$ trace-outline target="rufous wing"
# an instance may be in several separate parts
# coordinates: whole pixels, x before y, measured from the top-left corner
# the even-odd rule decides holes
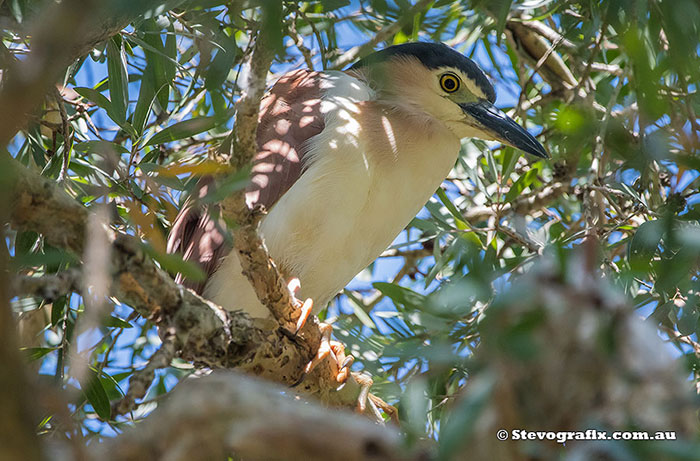
[[[283,194],[287,192],[302,174],[308,140],[322,131],[325,125],[320,109],[322,92],[319,72],[304,70],[296,70],[282,76],[273,86],[261,102],[257,136],[258,152],[253,161],[251,180],[246,192],[246,199],[249,206],[262,205],[269,210]],[[169,235],[167,249],[168,253],[180,253],[184,260],[197,263],[206,274],[206,279],[198,282],[186,280],[181,274],[177,274],[176,281],[202,294],[208,278],[216,271],[222,260],[231,250],[223,223],[216,216],[217,206],[204,204],[201,200],[213,191],[215,184],[213,177],[202,177],[194,192],[186,201],[174,222]]]

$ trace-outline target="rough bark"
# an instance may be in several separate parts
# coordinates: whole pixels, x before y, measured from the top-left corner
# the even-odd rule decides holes
[[[254,321],[244,312],[231,313],[179,285],[164,271],[155,265],[140,240],[124,234],[114,234],[112,238],[112,294],[163,329],[174,332],[174,346],[180,356],[199,365],[215,368],[239,368],[274,381],[289,385],[296,383],[304,366],[318,349],[317,335],[306,335],[291,339],[286,329],[279,328],[275,321]],[[89,211],[71,198],[52,181],[42,177],[13,161],[8,161],[8,170],[14,180],[10,196],[10,223],[16,229],[31,230],[42,234],[46,242],[81,255],[84,248],[85,226]],[[327,404],[335,406],[354,406],[360,391],[360,384],[353,379],[338,392],[332,365],[320,364],[304,381],[298,390],[318,397]],[[319,329],[315,321],[310,321],[308,329]]]
[[[234,452],[243,459],[278,460],[302,459],[309,460],[401,460],[421,459],[422,453],[408,452],[403,448],[400,434],[393,428],[379,426],[358,415],[338,410],[329,410],[314,403],[291,398],[284,387],[233,372],[216,372],[209,376],[183,382],[159,408],[137,427],[128,430],[116,439],[108,440],[93,448],[93,459],[123,460],[160,459],[184,460],[189,459],[223,459]]]

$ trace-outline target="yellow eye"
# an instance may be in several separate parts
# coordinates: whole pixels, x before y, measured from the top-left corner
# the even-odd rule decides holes
[[[443,91],[448,93],[452,93],[458,90],[460,85],[460,81],[458,77],[454,74],[450,73],[445,73],[440,78],[440,85]]]

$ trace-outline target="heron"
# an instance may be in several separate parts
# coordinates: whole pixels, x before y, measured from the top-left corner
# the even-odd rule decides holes
[[[271,256],[287,281],[300,310],[299,329],[308,316],[324,308],[341,289],[385,250],[427,202],[456,163],[463,138],[494,140],[539,158],[549,157],[544,148],[530,133],[494,105],[496,97],[493,85],[475,62],[442,43],[415,42],[388,47],[363,58],[344,71],[294,70],[282,76],[262,98],[257,133],[258,152],[254,159],[245,201],[251,207],[263,205],[267,211],[258,228]],[[168,241],[168,251],[181,253],[184,259],[198,263],[207,277],[202,281],[191,281],[178,274],[176,280],[228,310],[243,310],[256,319],[270,314],[258,299],[240,265],[237,254],[225,237],[225,225],[195,200],[189,200],[175,219]],[[340,344],[331,342],[331,329],[324,326],[322,346],[306,368],[306,373],[331,354],[338,364],[338,382],[346,379],[349,361]],[[212,180],[201,180],[194,196],[205,197],[215,185]]]

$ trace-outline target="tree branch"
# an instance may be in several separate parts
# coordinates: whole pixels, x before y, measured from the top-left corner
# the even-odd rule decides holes
[[[316,352],[318,345],[312,333],[291,340],[287,333],[273,324],[254,323],[245,312],[229,312],[174,282],[171,277],[153,263],[139,239],[123,234],[112,234],[111,274],[114,280],[112,294],[155,323],[163,331],[173,330],[175,334],[174,344],[179,356],[200,365],[215,368],[238,368],[274,381],[289,385],[297,382],[304,367]],[[82,255],[84,247],[85,227],[89,211],[70,197],[51,180],[44,178],[11,160],[6,160],[7,171],[14,182],[9,188],[10,220],[12,227],[41,232],[46,242]],[[327,361],[318,366],[297,389],[302,392],[316,396],[328,405],[354,407],[362,386],[353,379],[338,391],[333,367]],[[311,332],[319,328],[308,326]]]
[[[11,282],[10,291],[10,296],[31,296],[41,298],[48,302],[52,302],[61,296],[73,291],[80,291],[81,287],[80,285],[81,273],[78,269],[71,268],[56,274],[49,274],[41,276],[21,275],[16,276]]]
[[[125,397],[113,406],[113,414],[124,414],[133,410],[136,406],[136,400],[144,397],[154,378],[156,370],[169,366],[177,351],[178,344],[175,332],[171,330],[160,333],[164,337],[161,347],[153,354],[144,368],[134,373],[129,380],[129,386]]]
[[[236,225],[232,229],[234,248],[238,253],[243,273],[247,277],[260,301],[283,326],[291,327],[294,323],[293,315],[295,311],[286,282],[271,259],[263,242],[257,232],[258,225],[263,214],[263,210],[250,210],[246,202],[244,189],[225,198],[221,203],[223,218]],[[234,126],[231,134],[219,149],[225,160],[237,170],[248,168],[258,150],[256,135],[258,122],[260,102],[265,91],[267,74],[274,54],[268,49],[263,33],[259,30],[250,59],[250,70],[246,84],[246,92],[236,104],[236,114]],[[320,341],[320,333],[316,335],[315,342]]]
[[[289,398],[286,388],[233,372],[216,372],[202,379],[191,379],[177,387],[170,398],[166,401],[145,421],[114,439],[108,440],[93,448],[92,458],[112,460],[161,459],[223,459],[233,453],[244,459],[284,460],[289,459],[326,460],[330,458],[338,460],[403,460],[420,459],[421,453],[408,453],[404,451],[399,433],[390,427],[381,427],[349,412],[331,411],[311,402],[304,402]]]

